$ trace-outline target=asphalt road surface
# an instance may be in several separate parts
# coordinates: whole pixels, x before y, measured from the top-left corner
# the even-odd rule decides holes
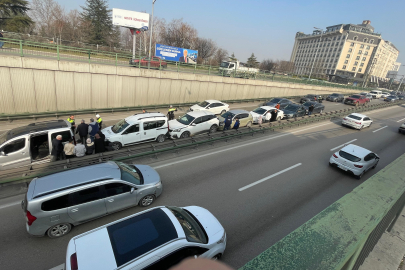
[[[400,124],[405,121],[405,107],[395,106],[366,113],[375,121],[371,127],[359,131],[341,126],[339,121],[322,122],[285,131],[234,144],[215,147],[170,160],[150,163],[161,175],[164,187],[163,193],[152,206],[173,205],[180,206],[197,205],[206,208],[216,216],[225,228],[228,238],[227,247],[222,261],[237,269],[259,254],[357,186],[402,154],[405,148],[405,137],[397,131]],[[25,227],[25,219],[19,203],[23,196],[18,196],[0,200],[0,269],[50,269],[64,263],[67,244],[71,237],[129,215],[144,210],[136,207],[75,227],[70,234],[59,239],[39,238],[28,236]],[[377,168],[366,173],[362,180],[358,180],[340,170],[328,166],[329,157],[337,150],[330,150],[352,140],[356,144],[376,152],[381,158]],[[340,106],[330,102],[330,106]]]

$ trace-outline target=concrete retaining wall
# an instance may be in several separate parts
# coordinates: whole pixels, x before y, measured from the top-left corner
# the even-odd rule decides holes
[[[0,60],[0,113],[8,114],[19,113],[34,113],[38,112],[106,108],[192,102],[207,99],[216,99],[220,100],[302,95],[313,93],[324,94],[335,92],[350,92],[354,90],[347,89],[308,85],[234,78],[142,69],[135,68],[53,60],[37,58],[29,58],[1,55]]]

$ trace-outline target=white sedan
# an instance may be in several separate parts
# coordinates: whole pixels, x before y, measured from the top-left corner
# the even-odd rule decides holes
[[[380,159],[378,155],[366,149],[356,145],[350,144],[343,148],[339,151],[335,152],[331,157],[329,163],[330,166],[336,167],[352,174],[358,179],[359,179],[363,176],[365,172],[376,167]]]
[[[373,121],[368,116],[357,113],[353,113],[343,118],[342,122],[342,126],[347,126],[352,127],[356,129],[361,130],[362,128],[371,126]]]
[[[208,111],[215,114],[219,114],[221,115],[226,112],[229,111],[229,104],[227,104],[217,100],[206,100],[190,107],[190,111]]]
[[[253,123],[258,123],[258,122],[260,115],[262,116],[262,120],[263,122],[268,121],[271,119],[271,112],[274,112],[272,111],[277,110],[277,114],[276,119],[277,121],[282,119],[284,117],[284,113],[282,110],[278,110],[274,107],[268,106],[262,106],[258,108],[257,108],[249,113],[253,116]]]

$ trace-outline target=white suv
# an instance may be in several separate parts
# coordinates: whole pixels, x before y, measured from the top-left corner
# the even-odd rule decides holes
[[[66,255],[66,270],[119,269],[123,270],[136,269],[146,269],[150,270],[161,269],[168,269],[189,257],[199,257],[213,259],[220,259],[226,247],[226,233],[219,221],[207,210],[197,206],[182,207],[160,206],[124,218],[74,237],[69,242]]]
[[[218,114],[221,115],[226,112],[229,111],[229,105],[220,101],[216,100],[206,100],[190,107],[190,111],[201,111],[203,110],[208,111],[214,114]]]
[[[106,137],[106,141],[110,142],[113,149],[118,150],[124,146],[142,143],[151,141],[164,142],[168,131],[167,117],[161,113],[143,113],[141,114],[136,114],[121,120],[113,126],[108,127],[102,130],[103,133]]]
[[[219,120],[213,113],[206,111],[196,111],[194,112],[189,112],[175,120],[169,121],[169,133],[172,138],[185,138],[201,133],[208,132],[213,132],[217,131],[219,124]]]

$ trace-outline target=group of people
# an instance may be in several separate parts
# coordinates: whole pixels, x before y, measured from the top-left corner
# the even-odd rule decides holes
[[[229,130],[232,123],[232,119],[231,115],[228,115],[226,119],[224,121],[224,129],[222,130]],[[239,118],[235,118],[235,123],[233,127],[231,128],[237,130],[238,130],[238,129],[240,125],[240,123]]]
[[[78,134],[80,138],[76,142],[76,146],[74,143],[74,139],[70,138],[64,145],[62,142],[63,138],[62,135],[57,135],[52,141],[51,161],[55,161],[63,159],[69,159],[75,157],[82,157],[86,155],[91,155],[95,153],[101,153],[106,151],[105,135],[101,132],[103,119],[97,113],[96,117],[96,121],[92,118],[90,119],[90,123],[86,125],[85,120],[81,120],[81,122],[76,128],[75,120],[75,116],[71,115],[67,120],[71,125],[71,127],[73,134]]]

